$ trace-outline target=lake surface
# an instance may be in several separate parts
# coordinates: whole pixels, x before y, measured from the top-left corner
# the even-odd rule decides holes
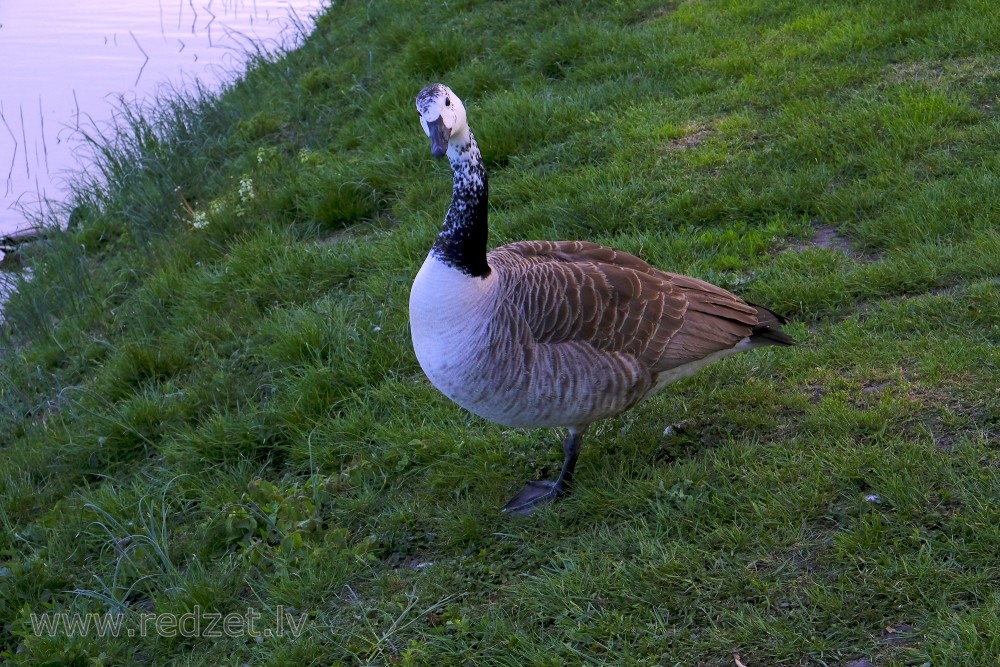
[[[295,45],[313,27],[311,18],[327,6],[330,0],[0,0],[0,237],[28,224],[20,209],[39,210],[40,196],[61,201],[66,195],[66,175],[81,168],[81,140],[77,129],[105,125],[122,97],[130,101],[150,100],[165,82],[179,88],[196,78],[213,90],[234,79],[242,71],[246,53],[259,44],[267,51]]]

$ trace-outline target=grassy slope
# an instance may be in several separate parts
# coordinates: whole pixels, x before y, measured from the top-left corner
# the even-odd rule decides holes
[[[1000,653],[998,408],[1000,133],[1000,12],[987,0],[804,3],[787,1],[537,3],[337,3],[304,48],[275,63],[260,63],[222,99],[172,99],[144,117],[130,116],[98,157],[110,187],[79,184],[78,225],[35,257],[35,280],[10,301],[0,375],[1,655],[12,664],[265,664],[732,665],[735,650],[746,665],[842,665],[863,657],[878,665],[991,665]],[[417,90],[439,79],[464,98],[491,170],[493,243],[526,238],[586,238],[636,252],[659,266],[713,280],[791,316],[800,347],[730,358],[593,432],[581,459],[575,496],[530,520],[506,522],[497,509],[525,480],[558,468],[558,434],[504,430],[458,410],[423,380],[409,345],[406,306],[409,284],[442,218],[451,191],[447,164],[431,162],[411,101]],[[279,604],[310,615],[300,639],[46,638],[32,634],[29,614],[55,610],[182,612],[196,607],[227,612],[256,608],[270,627]],[[208,226],[196,230],[179,203],[176,187]],[[684,421],[677,435],[663,437],[664,426]]]

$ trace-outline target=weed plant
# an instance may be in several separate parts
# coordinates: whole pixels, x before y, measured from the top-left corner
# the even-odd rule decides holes
[[[0,656],[10,665],[264,664],[554,665],[994,665],[1000,653],[1000,452],[1000,359],[1000,156],[1000,9],[985,0],[940,3],[778,0],[448,3],[389,2],[334,2],[301,48],[274,58],[257,56],[240,81],[218,96],[199,90],[167,96],[154,109],[123,109],[115,129],[91,136],[95,177],[79,176],[70,206],[44,223],[69,226],[30,255],[31,276],[5,304],[0,369]],[[559,468],[559,434],[505,429],[463,413],[425,381],[410,350],[407,290],[443,218],[451,191],[448,165],[431,159],[413,108],[414,94],[434,80],[446,82],[465,100],[491,176],[491,244],[529,238],[588,239],[634,252],[661,267],[706,278],[789,316],[798,347],[729,358],[595,430],[581,458],[575,495],[527,520],[507,521],[497,509],[521,483]],[[244,613],[248,607],[271,629],[285,609],[305,616],[304,634],[295,637],[47,636],[33,631],[32,613],[122,614]]]

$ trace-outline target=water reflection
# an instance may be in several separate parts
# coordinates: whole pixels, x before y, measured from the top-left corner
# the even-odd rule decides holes
[[[311,18],[327,4],[327,0],[52,0],[3,0],[0,4],[0,61],[3,72],[0,82],[0,236],[27,224],[19,208],[37,209],[41,196],[56,200],[65,195],[64,179],[68,171],[84,168],[73,153],[80,144],[78,128],[101,124],[110,118],[120,96],[132,101],[150,98],[165,81],[179,86],[196,78],[211,88],[231,79],[241,69],[246,53],[261,45],[266,49],[293,45],[311,26]]]

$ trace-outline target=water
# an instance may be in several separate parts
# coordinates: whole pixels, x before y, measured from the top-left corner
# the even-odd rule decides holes
[[[310,18],[328,4],[328,0],[0,0],[0,237],[29,225],[22,210],[38,211],[41,198],[60,200],[67,196],[66,177],[81,168],[79,128],[101,126],[110,119],[120,96],[131,101],[149,100],[165,82],[179,88],[196,78],[214,90],[240,72],[246,53],[260,43],[265,49],[291,45],[312,27]]]

